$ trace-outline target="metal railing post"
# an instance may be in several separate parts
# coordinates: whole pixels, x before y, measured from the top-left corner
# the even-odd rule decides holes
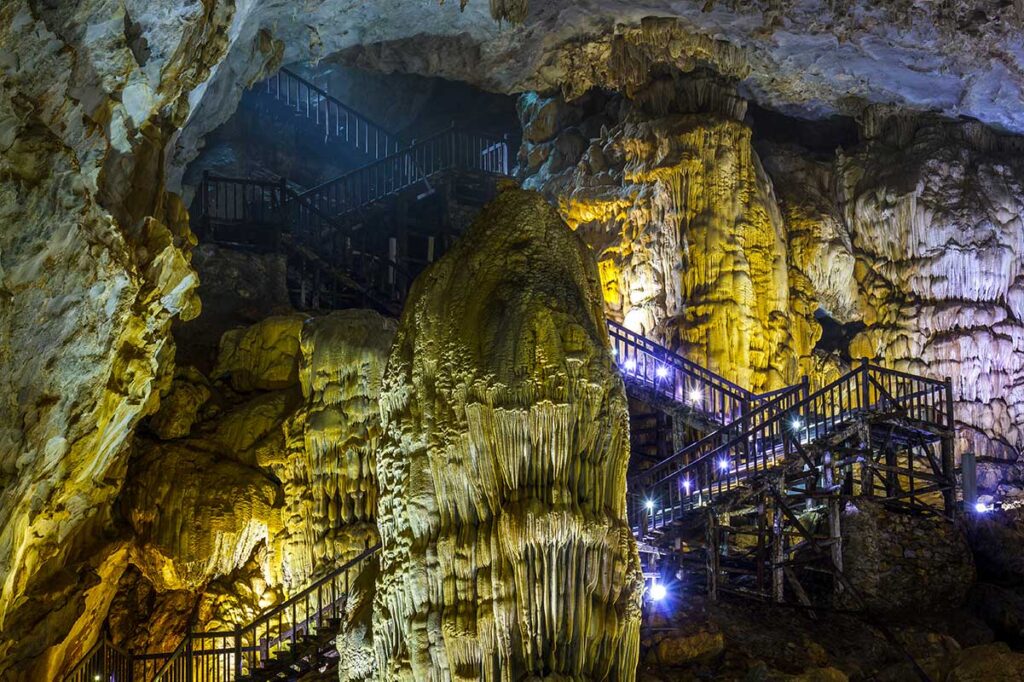
[[[868,365],[868,359],[862,356],[860,364],[860,371],[858,377],[858,382],[861,382],[861,391],[862,409],[868,409],[870,402],[870,390],[868,378],[868,374],[869,370]]]
[[[234,640],[235,672],[236,678],[241,678],[243,669],[242,660],[241,633],[240,628],[236,628],[234,632]]]
[[[192,634],[188,633],[186,636],[187,638],[185,654],[185,678],[186,682],[193,682],[193,641]]]

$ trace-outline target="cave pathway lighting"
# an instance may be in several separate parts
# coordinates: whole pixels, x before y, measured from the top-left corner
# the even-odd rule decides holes
[[[799,431],[803,425],[801,420],[798,416],[794,416],[791,421],[791,427],[793,431]]]
[[[719,463],[719,468],[723,471],[728,471],[730,467],[729,464],[729,460],[726,458],[722,458]]]
[[[655,373],[658,378],[663,379],[667,377],[669,373],[668,368],[663,365],[659,365],[656,369]]]
[[[656,582],[651,585],[650,594],[651,600],[655,602],[661,602],[667,595],[667,588],[661,583]]]
[[[636,363],[634,359],[631,358],[624,361],[624,369],[628,372],[633,373],[636,369]]]
[[[689,478],[685,478],[683,481],[683,487],[686,493],[688,494],[690,493],[692,484]]]
[[[699,388],[691,388],[688,393],[688,400],[692,405],[699,406],[703,397]]]
[[[644,504],[645,508],[649,511],[653,511],[654,506],[654,502],[649,499],[644,502]]]
[[[975,511],[982,514],[986,513],[990,510],[989,506],[984,503],[979,501],[975,505]]]

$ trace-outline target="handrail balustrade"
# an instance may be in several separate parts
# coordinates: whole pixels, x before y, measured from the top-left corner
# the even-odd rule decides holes
[[[270,98],[309,120],[324,136],[325,141],[336,140],[374,159],[379,159],[400,149],[402,145],[399,137],[368,117],[359,113],[325,91],[291,71],[283,68],[264,82],[262,88],[257,86],[252,91],[258,95]]]
[[[710,497],[738,488],[751,477],[780,465],[806,445],[838,432],[842,427],[856,423],[870,412],[899,412],[905,420],[926,424],[936,429],[950,431],[954,428],[950,382],[931,379],[870,364],[865,359],[858,367],[815,392],[787,406],[783,402],[793,394],[785,392],[762,407],[764,418],[743,419],[743,431],[737,434],[734,425],[726,426],[676,454],[671,459],[631,479],[630,520],[635,527],[660,528],[680,518],[688,511],[706,504]],[[952,462],[943,459],[943,477],[952,477]],[[692,459],[684,464],[679,463],[688,453]]]
[[[171,652],[131,655],[102,638],[64,678],[65,682],[92,682],[98,679],[108,682],[186,682],[212,680],[228,682],[253,673],[278,657],[301,657],[296,651],[306,642],[313,641],[315,647],[334,646],[331,641],[317,641],[318,637],[337,634],[332,625],[344,619],[346,606],[354,582],[365,568],[364,563],[378,552],[380,545],[374,545],[344,564],[330,571],[293,596],[238,629],[187,633]]]

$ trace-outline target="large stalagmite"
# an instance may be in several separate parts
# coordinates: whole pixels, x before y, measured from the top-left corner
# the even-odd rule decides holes
[[[416,283],[400,324],[380,395],[385,439],[378,458],[380,493],[378,520],[384,547],[374,613],[374,640],[380,679],[513,679],[557,675],[580,679],[633,679],[637,660],[641,581],[637,552],[624,515],[628,428],[624,389],[614,368],[605,331],[599,277],[588,249],[538,194],[509,189],[484,211],[458,245]]]

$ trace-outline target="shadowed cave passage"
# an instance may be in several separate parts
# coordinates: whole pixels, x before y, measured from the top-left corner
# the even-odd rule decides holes
[[[14,0],[0,10],[0,360],[0,679],[176,679],[994,679],[1021,669],[1019,550],[1022,206],[1016,9],[998,4],[919,6],[720,5],[641,8],[623,3],[424,3],[414,6],[179,3],[40,5]]]

